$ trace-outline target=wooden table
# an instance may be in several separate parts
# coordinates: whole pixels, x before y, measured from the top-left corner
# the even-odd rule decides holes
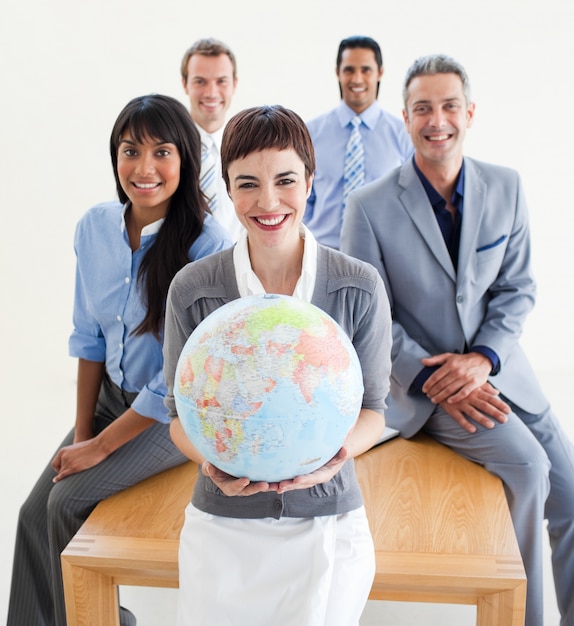
[[[428,602],[477,605],[477,626],[523,626],[526,594],[526,579],[501,481],[480,467],[427,437],[419,434],[410,440],[398,439],[387,443],[357,459],[357,473],[365,496],[365,504],[374,539],[376,552],[376,574],[369,599]]]
[[[376,548],[376,573],[369,599],[472,604],[477,605],[477,626],[524,626],[526,579],[501,482],[479,466],[466,460],[423,434],[409,440],[397,438],[361,456],[355,461]],[[189,501],[198,470],[194,464],[189,463],[149,479],[100,503],[62,554],[62,562],[68,626],[119,626],[117,585],[137,585],[163,587],[178,587],[177,549],[184,508]]]

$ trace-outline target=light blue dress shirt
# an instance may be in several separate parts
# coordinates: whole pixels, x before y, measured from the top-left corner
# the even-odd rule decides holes
[[[357,114],[342,101],[337,108],[308,122],[308,126],[315,150],[316,168],[312,191],[307,203],[304,221],[319,243],[338,249],[343,215],[343,181],[344,159],[346,148],[352,129],[351,121]],[[375,101],[370,107],[360,114],[362,122],[359,128],[363,142],[365,155],[365,183],[378,179],[400,165],[412,155],[413,147],[403,121],[383,110]]]
[[[117,200],[96,205],[80,219],[76,229],[74,245],[77,261],[73,320],[74,329],[69,341],[69,352],[71,356],[98,362],[105,362],[106,371],[114,383],[125,391],[139,393],[131,407],[143,416],[165,423],[170,422],[163,401],[167,391],[163,374],[162,342],[149,333],[138,336],[131,334],[143,319],[145,312],[140,285],[137,280],[138,271],[144,255],[153,243],[163,220],[150,225],[143,230],[139,249],[132,253],[124,220],[125,207]],[[231,246],[231,242],[225,230],[211,215],[207,215],[202,232],[190,248],[189,259],[195,260]]]

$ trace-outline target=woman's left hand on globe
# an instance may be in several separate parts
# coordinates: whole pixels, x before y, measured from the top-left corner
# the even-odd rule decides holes
[[[290,480],[281,481],[274,490],[278,493],[283,493],[289,491],[300,489],[306,489],[316,485],[328,482],[332,478],[340,471],[349,456],[348,452],[346,447],[342,447],[327,463],[309,474],[300,475]]]

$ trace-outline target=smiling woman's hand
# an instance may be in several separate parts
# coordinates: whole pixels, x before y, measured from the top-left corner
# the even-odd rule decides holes
[[[218,488],[227,496],[249,496],[257,493],[277,490],[277,483],[268,483],[263,481],[255,482],[251,482],[247,477],[239,478],[230,475],[218,468],[208,461],[204,461],[201,466],[202,473],[211,479]]]
[[[301,489],[306,489],[316,485],[328,482],[334,476],[340,471],[349,456],[346,448],[342,447],[328,462],[311,473],[300,475],[290,480],[285,480],[278,483],[276,491],[279,493]]]

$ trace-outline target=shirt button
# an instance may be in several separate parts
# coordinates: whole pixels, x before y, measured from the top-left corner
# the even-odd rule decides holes
[[[127,285],[130,281],[131,280],[130,277],[125,277],[125,282]]]
[[[121,341],[118,345],[119,348],[122,349],[123,349],[123,344]]]
[[[117,317],[116,318],[119,323],[120,321],[121,323],[122,319],[121,315],[117,315]]]
[[[456,302],[459,304],[462,304],[464,301],[464,296],[460,295],[459,294],[456,298]]]

